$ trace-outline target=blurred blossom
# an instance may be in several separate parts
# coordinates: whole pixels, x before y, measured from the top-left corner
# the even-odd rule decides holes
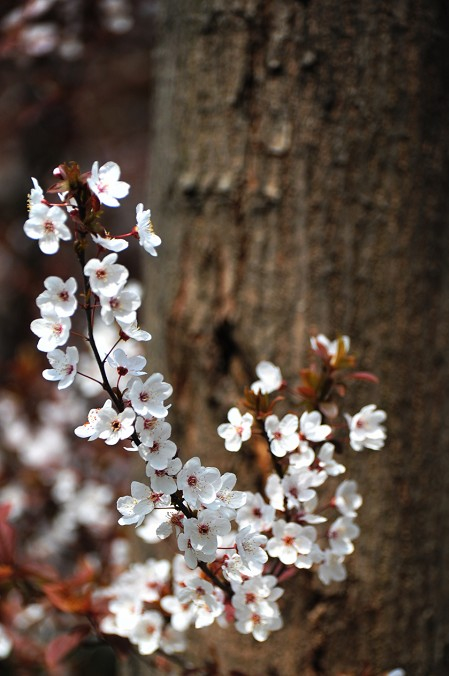
[[[12,642],[4,629],[3,625],[0,625],[0,659],[7,658],[10,653],[12,649]]]
[[[67,456],[69,445],[67,437],[63,431],[52,426],[43,425],[35,429],[24,438],[17,450],[21,460],[24,464],[36,468],[45,467],[49,465],[62,463]]]
[[[84,47],[82,42],[74,36],[66,35],[62,37],[62,38],[58,48],[58,51],[62,58],[70,61],[77,59],[81,57],[84,51]]]
[[[102,0],[100,4],[102,12],[102,20],[105,28],[111,32],[119,34],[127,32],[133,27],[134,23],[129,2],[126,0]]]
[[[123,567],[129,564],[131,560],[131,549],[129,541],[124,538],[116,538],[111,542],[110,553],[110,558],[111,564],[116,566]]]
[[[43,606],[37,603],[34,603],[27,606],[16,615],[14,619],[14,626],[20,630],[25,631],[35,624],[41,621],[45,616],[45,611]]]
[[[22,30],[20,36],[20,49],[27,55],[36,57],[45,55],[53,51],[59,42],[58,37],[57,26],[52,23],[41,23],[39,24],[25,26]]]
[[[78,479],[76,474],[73,470],[66,468],[61,470],[56,474],[55,481],[51,491],[52,496],[55,501],[62,504],[72,499],[75,494],[78,484]]]
[[[10,511],[8,515],[8,520],[13,521],[21,516],[27,504],[27,496],[23,487],[17,483],[11,483],[0,489],[0,504],[10,504]]]

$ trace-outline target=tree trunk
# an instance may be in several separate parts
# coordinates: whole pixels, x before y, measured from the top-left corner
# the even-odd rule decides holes
[[[156,230],[163,240],[159,259],[148,265],[148,316],[153,337],[153,364],[175,385],[171,418],[183,458],[196,454],[223,470],[236,470],[243,488],[251,487],[252,474],[237,454],[226,454],[215,429],[254,376],[254,365],[263,358],[277,361],[286,377],[294,377],[303,363],[311,330],[350,335],[361,366],[374,370],[382,378],[379,390],[360,387],[351,403],[351,414],[373,399],[389,413],[389,441],[382,453],[367,452],[344,459],[365,498],[360,517],[361,532],[345,583],[324,589],[306,570],[288,583],[282,606],[285,628],[262,645],[229,629],[201,630],[205,653],[218,656],[221,674],[235,668],[247,674],[373,674],[402,665],[411,676],[449,674],[449,468],[447,412],[449,309],[448,269],[449,227],[449,23],[447,6],[436,0],[321,0],[213,0],[164,0],[161,4],[161,40],[155,52],[154,134],[151,149],[151,202]]]

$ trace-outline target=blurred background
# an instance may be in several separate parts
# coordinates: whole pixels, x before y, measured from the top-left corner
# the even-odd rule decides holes
[[[35,298],[43,289],[43,281],[48,275],[78,276],[77,264],[70,247],[60,249],[58,257],[44,256],[35,242],[26,237],[23,230],[32,175],[45,189],[54,183],[53,170],[61,162],[77,161],[83,171],[90,171],[93,161],[116,161],[122,169],[122,178],[132,185],[129,203],[122,205],[120,219],[109,209],[107,227],[115,233],[129,231],[135,224],[135,205],[146,200],[147,186],[148,139],[151,79],[150,51],[154,36],[154,3],[149,0],[94,1],[29,0],[1,2],[0,13],[0,187],[0,278],[4,292],[0,301],[0,405],[3,419],[0,432],[0,503],[11,505],[10,521],[17,530],[21,556],[55,565],[62,575],[70,574],[81,552],[108,577],[115,564],[121,565],[130,558],[125,538],[119,538],[115,505],[118,495],[129,493],[130,467],[126,453],[116,454],[102,444],[94,449],[82,443],[73,456],[73,428],[84,421],[90,404],[81,405],[80,392],[67,395],[42,378],[42,369],[49,367],[45,354],[37,351],[35,337],[29,329],[30,321],[39,316]],[[0,674],[46,674],[44,650],[63,627],[42,620],[42,610],[11,592],[4,597],[0,620],[16,628],[14,660],[0,660]],[[90,673],[115,674],[117,664],[110,650],[87,646],[67,669],[75,674],[87,668]],[[122,256],[135,281],[141,277],[140,257],[133,252]],[[94,406],[97,391],[84,392]]]

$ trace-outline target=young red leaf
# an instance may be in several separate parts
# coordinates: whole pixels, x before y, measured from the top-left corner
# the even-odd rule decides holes
[[[304,386],[300,387],[298,387],[297,392],[303,397],[307,399],[315,399],[316,395],[316,393],[314,389],[310,387]]]
[[[59,610],[63,612],[85,614],[91,609],[91,596],[90,589],[84,592],[80,592],[76,590],[73,593],[67,585],[57,583],[43,585],[43,590],[50,602]]]
[[[34,562],[26,562],[20,566],[21,574],[27,577],[34,578],[38,581],[45,582],[56,582],[58,579],[58,574],[54,568],[50,565],[46,563]]]
[[[90,632],[90,628],[86,626],[76,628],[69,633],[58,636],[49,643],[45,651],[45,659],[48,669],[55,669],[62,660],[82,642],[86,635]]]
[[[375,383],[373,384],[377,384],[379,383],[379,379],[373,374],[369,372],[353,372],[355,373],[348,374],[347,378],[349,378]]]
[[[10,564],[14,562],[15,548],[15,529],[6,521],[10,510],[10,505],[2,505],[0,508],[0,564]]]
[[[13,566],[0,564],[0,582],[6,580],[10,579],[13,575],[14,574],[14,570]]]

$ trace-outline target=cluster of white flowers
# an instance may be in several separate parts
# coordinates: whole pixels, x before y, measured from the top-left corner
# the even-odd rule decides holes
[[[184,640],[181,634],[191,623],[199,629],[219,619],[222,624],[232,622],[238,631],[262,641],[283,625],[278,601],[284,592],[278,585],[287,569],[314,568],[323,584],[346,579],[345,558],[352,553],[359,529],[354,521],[362,501],[355,482],[347,480],[326,493],[321,486],[345,472],[345,467],[335,459],[336,429],[324,421],[321,410],[307,410],[299,416],[287,410],[281,418],[272,411],[287,385],[278,366],[266,361],[259,363],[250,396],[259,404],[243,413],[234,406],[217,430],[228,451],[238,452],[256,430],[264,439],[274,467],[266,482],[265,495],[235,490],[237,475],[204,465],[198,456],[183,463],[166,420],[172,388],[160,373],[145,373],[146,360],[115,346],[121,339],[149,340],[150,334],[138,328],[136,312],[142,302],[139,293],[127,287],[128,269],[117,261],[125,238],[133,235],[151,256],[161,241],[153,232],[149,210],[137,205],[135,230],[115,238],[79,227],[79,198],[89,190],[91,209],[100,204],[116,208],[130,187],[120,179],[120,168],[111,161],[100,167],[96,161],[80,192],[60,190],[63,206],[48,205],[36,180],[30,198],[30,216],[24,230],[38,241],[43,253],[55,253],[61,241],[72,236],[65,222],[76,215],[78,224],[74,234],[82,251],[83,301],[78,305],[76,280],[48,277],[37,302],[43,318],[32,321],[31,329],[39,338],[38,349],[46,351],[52,368],[44,371],[44,377],[58,382],[58,388],[67,388],[77,375],[78,348],[59,349],[70,337],[72,315],[79,309],[85,310],[90,344],[98,362],[99,381],[110,396],[102,406],[90,410],[86,422],[75,429],[76,436],[91,441],[102,438],[108,446],[129,440],[127,450],[138,454],[146,464],[147,483],[132,481],[129,495],[118,498],[119,523],[145,529],[145,519],[159,510],[166,516],[155,529],[159,539],[175,537],[179,552],[172,567],[165,561],[134,565],[102,593],[111,598],[108,612],[101,625],[102,631],[126,637],[145,655],[160,649],[170,652],[183,649]],[[349,442],[355,450],[382,448],[385,438],[385,413],[370,405],[354,416],[347,416]],[[96,311],[105,325],[116,327],[116,341],[104,359],[99,359],[92,328],[92,318]],[[330,360],[350,349],[347,336],[332,344],[324,335],[312,340],[311,348]],[[85,261],[88,233],[98,247],[97,256]],[[118,377],[111,385],[104,369],[107,362]],[[60,167],[55,175],[65,178]]]
[[[262,430],[273,458],[275,471],[268,477],[265,489],[266,500],[259,494],[247,493],[247,504],[238,510],[236,520],[240,527],[250,528],[266,539],[263,551],[286,566],[301,568],[316,567],[319,578],[325,584],[346,579],[345,558],[354,551],[353,540],[359,536],[359,527],[353,522],[362,503],[355,481],[344,481],[338,485],[331,499],[324,505],[320,503],[317,491],[329,478],[334,478],[346,471],[345,467],[334,458],[335,446],[332,442],[334,431],[330,424],[323,424],[320,410],[305,411],[300,417],[292,413],[286,413],[281,419],[272,412],[265,416]],[[354,416],[345,415],[349,430],[349,443],[354,450],[360,451],[364,448],[378,450],[383,447],[386,436],[384,425],[386,414],[371,403]],[[253,415],[248,412],[243,414],[234,406],[228,413],[228,423],[221,424],[217,430],[227,450],[237,452],[250,437],[256,424]],[[251,385],[254,394],[280,393],[285,383],[278,366],[266,361],[260,363],[255,370],[260,379]],[[346,335],[338,341],[331,341],[322,334],[311,339],[311,348],[332,362],[340,349],[345,353],[349,353],[350,341]],[[235,572],[242,562],[234,555],[224,566],[224,576],[235,581]],[[337,517],[331,524],[322,511],[332,508],[337,509]],[[251,575],[245,568],[243,579]]]
[[[170,565],[168,561],[150,559],[142,564],[133,564],[114,580],[113,584],[96,592],[96,598],[110,598],[108,606],[109,612],[102,620],[100,628],[105,634],[113,634],[129,639],[137,648],[140,653],[145,655],[153,653],[157,649],[161,649],[168,654],[184,651],[185,647],[185,640],[183,632],[166,623],[164,616],[159,610],[146,608],[153,608],[167,598],[165,590],[170,580]]]

